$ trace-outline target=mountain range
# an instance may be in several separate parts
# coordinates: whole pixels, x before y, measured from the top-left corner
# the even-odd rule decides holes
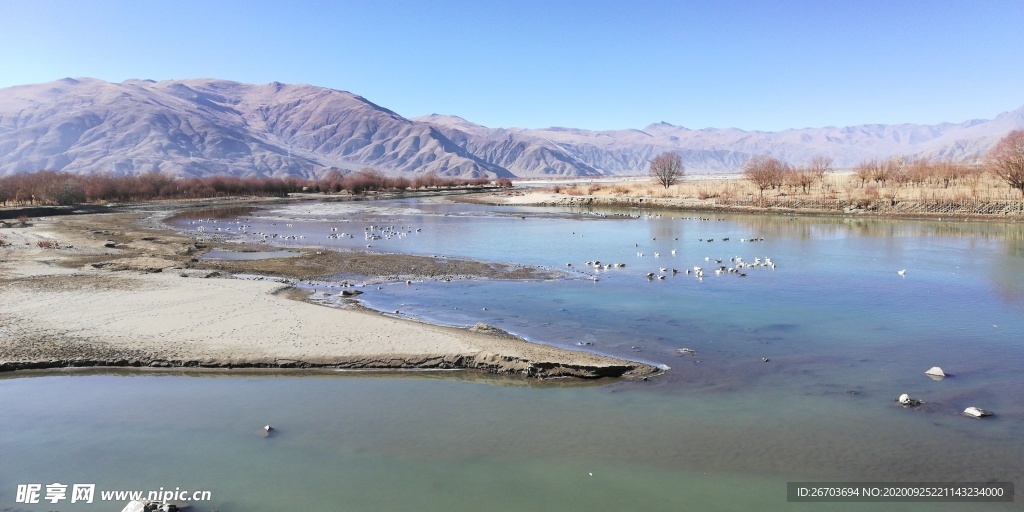
[[[409,119],[352,93],[308,85],[269,84],[257,85],[212,79],[158,81],[136,80],[114,83],[88,78],[68,79],[0,89],[0,175],[48,169],[79,173],[139,174],[156,170],[181,176],[237,175],[318,177],[334,169],[346,173],[370,166],[396,176],[423,173],[469,177],[603,176],[645,173],[648,161],[663,151],[679,151],[689,173],[738,171],[751,156],[767,154],[798,165],[819,154],[832,157],[837,168],[852,167],[862,160],[897,156],[949,158],[974,162],[1011,130],[1024,128],[1024,106],[991,119],[929,125],[900,124],[794,129],[775,132],[747,131],[734,128],[695,130],[660,122],[641,129],[596,131],[568,128],[525,129],[485,127],[455,116],[437,114]]]

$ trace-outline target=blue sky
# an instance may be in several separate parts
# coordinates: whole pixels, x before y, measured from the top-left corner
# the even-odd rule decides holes
[[[0,1],[0,87],[85,76],[118,82],[129,78],[169,79],[212,77],[252,83],[304,83],[351,91],[407,117],[436,113],[457,115],[486,126],[537,128],[560,126],[594,129],[640,128],[659,120],[691,128],[724,127],[760,130],[881,123],[933,123],[991,117],[1024,105],[1024,1],[999,1],[679,1],[399,1],[275,2],[261,1],[91,1],[5,0]]]

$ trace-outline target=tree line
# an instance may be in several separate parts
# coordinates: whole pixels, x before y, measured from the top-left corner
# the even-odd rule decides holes
[[[3,206],[39,204],[66,205],[89,203],[182,199],[200,199],[235,196],[282,197],[290,193],[307,192],[359,194],[374,191],[395,191],[440,188],[496,186],[511,187],[513,183],[507,178],[501,178],[493,182],[486,178],[464,178],[442,177],[432,173],[409,178],[388,176],[376,169],[369,168],[353,173],[345,174],[332,170],[319,179],[305,179],[297,177],[249,177],[215,176],[199,178],[184,178],[153,172],[137,176],[82,175],[46,170],[0,177],[0,202]]]

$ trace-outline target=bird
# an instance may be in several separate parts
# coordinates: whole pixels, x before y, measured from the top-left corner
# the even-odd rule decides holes
[[[896,273],[901,276],[905,276],[906,272],[905,268],[900,270]]]

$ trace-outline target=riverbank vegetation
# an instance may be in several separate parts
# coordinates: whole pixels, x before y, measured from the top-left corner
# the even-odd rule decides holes
[[[727,177],[704,178],[698,175],[689,175],[686,180],[666,188],[652,181],[605,184],[595,183],[553,187],[548,191],[569,196],[592,197],[598,202],[619,203],[629,200],[651,200],[666,205],[677,204],[689,207],[741,207],[828,211],[874,211],[884,213],[917,213],[984,214],[1024,213],[1024,201],[1018,191],[985,167],[940,161],[894,161],[866,161],[852,171],[814,170],[796,168],[777,162],[769,162],[753,176],[748,173]]]
[[[235,196],[279,197],[298,192],[360,194],[373,191],[393,191],[493,186],[510,187],[512,182],[506,178],[493,181],[487,178],[456,178],[427,174],[412,178],[390,177],[374,169],[365,169],[359,172],[344,174],[333,170],[319,179],[305,179],[297,177],[242,177],[218,176],[199,178],[180,178],[159,173],[148,173],[140,176],[80,175],[47,170],[0,177],[0,206],[48,205],[71,205],[75,204],[180,199],[200,199]]]
[[[556,186],[548,191],[571,196],[586,196],[608,203],[649,199],[692,207],[744,207],[826,211],[874,211],[882,213],[924,213],[970,215],[1024,215],[1024,129],[1009,134],[988,154],[982,163],[966,163],[950,160],[900,157],[864,160],[851,169],[835,171],[830,159],[823,156],[812,158],[807,164],[796,166],[771,156],[759,156],[748,160],[740,174],[730,177],[713,179],[694,176],[667,186],[653,173],[651,182]]]

